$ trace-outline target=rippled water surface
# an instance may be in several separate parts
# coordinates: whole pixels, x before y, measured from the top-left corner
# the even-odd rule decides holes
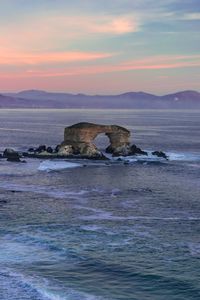
[[[80,300],[88,299],[133,300],[187,300],[200,299],[200,140],[199,136],[200,126],[200,111],[146,111],[132,110],[126,111],[64,110],[60,111],[36,110],[0,110],[0,148],[11,147],[21,150],[41,144],[56,145],[63,140],[63,128],[76,122],[85,121],[106,124],[117,124],[131,129],[133,142],[142,148],[148,150],[165,150],[169,156],[169,161],[156,160],[151,157],[138,159],[134,157],[126,159],[126,163],[113,161],[108,164],[102,162],[76,161],[47,161],[28,159],[26,164],[12,163],[0,159],[0,300]],[[105,136],[101,135],[96,139],[96,144],[101,148],[106,148],[108,141]]]

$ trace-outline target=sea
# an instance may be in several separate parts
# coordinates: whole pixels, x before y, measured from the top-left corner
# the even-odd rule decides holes
[[[25,110],[10,110],[0,109],[0,151],[7,147],[22,151],[44,144],[53,147],[62,142],[65,127],[81,121],[103,124],[116,124],[128,128],[131,132],[131,141],[150,154],[146,157],[127,157],[120,160],[112,158],[108,161],[26,159],[26,163],[12,163],[0,158],[0,300],[7,300],[195,300],[200,299],[200,111],[170,110],[40,110],[33,109]],[[100,149],[105,149],[108,144],[108,138],[102,133],[94,141]],[[167,153],[169,160],[154,157],[150,153],[155,150],[161,150]]]

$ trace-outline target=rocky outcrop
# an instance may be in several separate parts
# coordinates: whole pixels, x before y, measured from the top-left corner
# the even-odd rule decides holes
[[[155,151],[151,153],[153,154],[152,155],[156,156],[160,158],[164,158],[164,159],[168,160],[168,156],[166,155],[167,154],[162,151]]]
[[[6,161],[15,162],[24,162],[26,161],[21,161],[21,159],[19,158],[21,158],[20,154],[16,151],[10,148],[6,148],[3,153],[3,158],[5,158],[8,160]]]
[[[29,157],[46,159],[53,158],[77,158],[100,159],[105,160],[110,159],[102,153],[96,146],[94,143],[94,139],[100,134],[105,134],[108,138],[109,146],[104,150],[114,156],[149,155],[146,151],[144,151],[135,145],[130,145],[130,131],[123,127],[116,125],[102,125],[90,123],[82,122],[65,128],[64,135],[64,141],[60,144],[54,148],[45,145],[41,145],[36,148],[30,147],[27,152],[19,153],[11,149],[6,149],[3,154],[2,158],[7,158],[7,160],[19,162],[21,157]],[[155,151],[151,154],[158,157],[168,159],[165,153],[161,151]]]
[[[83,122],[65,128],[64,136],[64,140],[62,143],[58,153],[63,152],[66,147],[71,147],[69,151],[73,151],[73,154],[87,156],[91,158],[104,158],[104,156],[100,150],[94,145],[93,141],[99,134],[104,133],[108,137],[110,144],[107,148],[106,151],[115,155],[130,155],[130,151],[131,152],[129,139],[130,135],[130,131],[125,128],[115,125],[102,125],[90,123]]]

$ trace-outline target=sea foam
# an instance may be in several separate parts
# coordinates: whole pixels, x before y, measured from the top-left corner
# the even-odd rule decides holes
[[[35,276],[33,277],[29,275],[28,276],[17,271],[10,269],[6,268],[0,271],[0,278],[2,277],[7,280],[4,285],[5,297],[1,294],[3,298],[2,300],[7,300],[12,299],[12,292],[13,292],[13,296],[17,294],[20,298],[17,299],[25,299],[50,300],[102,300],[106,298],[104,298],[86,293],[75,289],[59,287],[59,285],[54,285],[54,283],[46,279]],[[9,293],[9,299],[7,297]],[[13,291],[12,290],[14,286]]]
[[[49,160],[41,162],[38,168],[39,171],[46,171],[48,172],[53,171],[66,169],[71,168],[82,167],[82,164],[78,163],[74,163],[66,161],[54,161]]]

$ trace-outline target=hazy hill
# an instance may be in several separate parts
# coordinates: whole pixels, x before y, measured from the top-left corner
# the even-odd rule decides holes
[[[95,95],[91,96],[83,94],[54,93],[36,90],[28,90],[26,91],[22,91],[18,93],[9,93],[0,95],[0,107],[3,108],[102,108],[100,109],[109,108],[118,109],[122,108],[127,109],[195,109],[200,109],[200,93],[195,91],[183,91],[162,96],[158,96],[142,92],[129,92],[117,95]]]

